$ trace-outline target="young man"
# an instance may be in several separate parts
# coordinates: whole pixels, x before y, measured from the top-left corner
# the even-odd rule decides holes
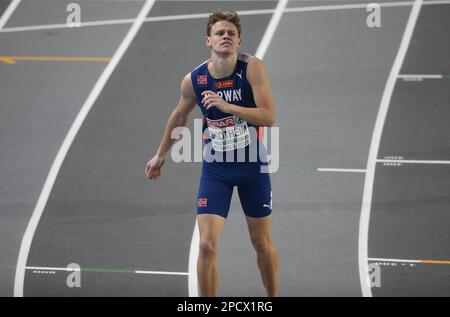
[[[278,285],[278,253],[272,242],[271,230],[272,195],[269,174],[261,172],[261,167],[268,162],[260,157],[256,160],[249,160],[249,147],[257,145],[260,154],[264,157],[265,149],[257,132],[253,140],[249,130],[263,126],[273,126],[275,119],[274,102],[264,66],[261,60],[248,54],[241,54],[237,51],[241,43],[241,29],[238,14],[233,11],[226,13],[217,10],[209,17],[205,42],[211,50],[211,58],[206,61],[184,77],[181,84],[181,97],[175,110],[171,113],[160,145],[155,156],[147,163],[146,174],[149,179],[156,180],[160,177],[166,154],[174,142],[171,138],[171,133],[174,128],[186,125],[190,113],[198,103],[204,116],[204,132],[208,131],[205,143],[212,148],[210,152],[223,159],[210,161],[204,158],[198,196],[197,219],[200,235],[199,256],[197,266],[200,296],[217,296],[219,279],[218,253],[220,237],[229,210],[233,187],[237,186],[240,199],[245,214],[252,243],[257,253],[257,261],[268,296],[276,296]],[[238,161],[236,152],[245,151],[245,160]],[[230,163],[225,156],[231,153],[234,160]]]

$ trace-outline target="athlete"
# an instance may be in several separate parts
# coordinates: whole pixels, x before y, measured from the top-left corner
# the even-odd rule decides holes
[[[279,263],[278,253],[272,241],[271,232],[272,194],[269,174],[261,172],[261,167],[267,163],[265,150],[258,127],[273,126],[275,119],[274,103],[268,78],[262,61],[256,57],[238,51],[241,44],[241,29],[239,15],[233,11],[225,12],[217,11],[210,15],[207,26],[206,46],[211,49],[211,57],[184,77],[181,84],[181,96],[178,104],[169,117],[161,143],[154,157],[146,165],[146,176],[153,181],[160,177],[167,153],[175,140],[171,139],[171,133],[174,128],[186,126],[191,111],[199,104],[204,118],[203,123],[205,146],[209,147],[209,157],[204,156],[197,200],[197,219],[200,235],[199,255],[197,265],[200,296],[218,296],[219,272],[218,253],[220,238],[229,209],[234,186],[238,187],[238,192],[247,223],[250,237],[257,254],[257,262],[267,294],[271,297],[276,296],[278,287]],[[250,147],[256,145],[258,149],[258,156],[256,160],[250,159]],[[238,151],[245,154],[245,159],[238,159]],[[258,132],[252,134],[253,129]]]

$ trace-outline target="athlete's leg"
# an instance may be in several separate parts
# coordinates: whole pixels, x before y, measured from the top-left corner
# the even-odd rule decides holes
[[[218,215],[208,214],[202,214],[197,216],[197,220],[199,228],[200,236],[199,255],[197,265],[197,271],[200,295],[201,296],[217,296],[219,281],[219,271],[218,254],[220,239],[223,228],[225,222],[225,218]]]
[[[204,162],[202,166],[202,176],[200,180],[198,195],[197,218],[200,236],[199,255],[197,265],[197,270],[200,296],[217,296],[219,280],[219,273],[218,254],[220,238],[226,218],[228,214],[233,190],[233,185],[228,182],[226,169],[220,165]]]
[[[249,232],[252,243],[257,253],[257,261],[265,288],[268,296],[276,296],[278,288],[279,262],[278,252],[272,242],[271,231],[272,195],[271,184],[269,174],[260,172],[259,166],[249,165],[247,169],[248,178],[238,186],[238,191],[241,202],[246,218]]]
[[[279,258],[277,250],[272,241],[271,232],[271,215],[260,218],[256,218],[246,217],[250,236],[253,245],[257,253],[257,261],[265,288],[269,297],[273,297],[277,295],[277,293],[279,282]]]

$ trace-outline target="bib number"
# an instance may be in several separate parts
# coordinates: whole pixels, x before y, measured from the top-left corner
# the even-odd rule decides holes
[[[248,127],[247,122],[238,117],[234,116],[231,116],[226,118],[218,120],[212,120],[207,118],[208,129],[210,136],[212,144],[214,150],[222,152],[230,151],[248,146],[251,142],[250,135]]]

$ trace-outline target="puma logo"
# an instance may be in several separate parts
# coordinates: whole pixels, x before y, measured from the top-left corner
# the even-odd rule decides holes
[[[242,81],[242,70],[241,73],[236,73],[236,74]]]
[[[272,210],[272,200],[273,196],[272,195],[272,190],[270,194],[271,199],[269,204],[263,204],[263,208],[268,208]]]

